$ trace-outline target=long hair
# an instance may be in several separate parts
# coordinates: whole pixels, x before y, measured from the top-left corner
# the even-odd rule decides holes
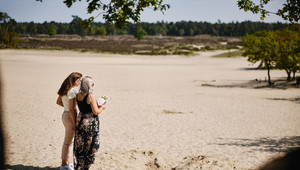
[[[83,94],[85,94],[89,93],[93,91],[93,88],[94,84],[92,78],[88,76],[86,76],[82,78],[80,87],[79,92]]]
[[[58,91],[57,94],[61,96],[66,95],[70,89],[74,86],[76,80],[82,77],[82,74],[77,72],[72,72],[63,82],[61,85],[61,86]]]

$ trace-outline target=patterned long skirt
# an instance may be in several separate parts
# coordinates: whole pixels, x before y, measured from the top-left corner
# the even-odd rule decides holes
[[[92,164],[93,164],[95,159],[95,155],[98,151],[100,146],[99,133],[99,124],[100,124],[98,116],[93,114],[94,113],[84,113],[80,112],[77,118],[76,127],[75,126],[74,147],[74,161],[75,169],[89,169]]]

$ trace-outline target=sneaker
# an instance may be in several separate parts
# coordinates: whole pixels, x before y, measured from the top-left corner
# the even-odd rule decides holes
[[[65,166],[62,165],[60,166],[60,170],[74,170],[74,168],[72,164],[66,164]]]

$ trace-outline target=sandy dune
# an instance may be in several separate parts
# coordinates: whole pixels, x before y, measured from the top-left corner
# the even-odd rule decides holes
[[[6,169],[54,169],[60,166],[60,156],[64,130],[61,120],[62,108],[56,105],[57,91],[64,78],[73,71],[77,71],[94,78],[96,97],[105,94],[111,97],[106,110],[100,117],[101,121],[101,148],[92,169],[240,169],[255,169],[270,159],[281,155],[290,149],[300,146],[300,97],[299,88],[290,87],[286,88],[269,88],[260,83],[255,86],[247,85],[255,79],[264,80],[266,76],[266,71],[254,70],[255,66],[249,64],[245,58],[211,58],[210,56],[221,52],[204,52],[192,57],[176,56],[148,56],[83,53],[64,51],[6,50],[0,50],[0,56],[3,90],[3,127],[5,128],[7,165]],[[272,79],[281,79],[286,76],[285,71],[271,71]],[[240,83],[244,86],[233,86]]]

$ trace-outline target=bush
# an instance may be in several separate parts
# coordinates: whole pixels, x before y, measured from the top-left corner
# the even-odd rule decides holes
[[[144,35],[147,35],[147,33],[143,28],[139,27],[136,32],[135,37],[139,40],[143,39]]]
[[[1,41],[2,46],[7,47],[9,47],[16,48],[20,40],[19,35],[18,33],[14,32],[8,32],[1,30],[0,43]]]

